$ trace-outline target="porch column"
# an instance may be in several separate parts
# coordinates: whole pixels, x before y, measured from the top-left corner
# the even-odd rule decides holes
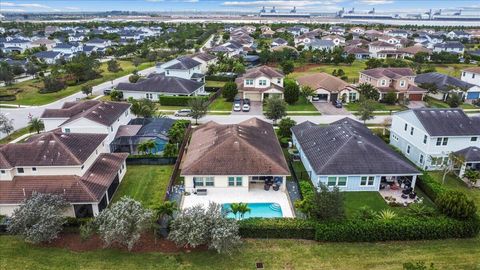
[[[282,176],[282,183],[281,188],[280,186],[281,191],[285,192],[286,190],[286,177]]]
[[[412,180],[412,182],[411,187],[414,188],[416,183],[417,175],[413,175]]]
[[[99,211],[98,204],[92,204],[93,216],[96,217],[99,213]]]
[[[461,179],[465,173],[466,167],[466,163],[463,163],[461,166],[459,173],[458,177],[459,176]]]

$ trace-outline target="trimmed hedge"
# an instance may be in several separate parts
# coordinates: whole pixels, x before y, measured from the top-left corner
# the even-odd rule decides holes
[[[355,220],[345,221],[341,223],[318,223],[316,229],[315,240],[319,241],[348,242],[364,242],[381,241],[404,240],[424,240],[454,238],[467,238],[474,237],[479,233],[480,225],[478,218],[471,219],[466,221],[460,221],[445,217],[423,218],[423,219],[411,217],[403,217],[387,221],[379,220]]]
[[[315,221],[299,219],[281,218],[251,218],[239,221],[240,235],[245,238],[281,238],[304,239],[308,239],[312,240],[315,239]]]
[[[15,101],[16,99],[16,95],[0,95],[0,101]]]
[[[449,190],[437,181],[430,175],[426,172],[424,172],[423,175],[419,176],[417,180],[416,184],[428,197],[434,201],[436,201],[438,196],[442,193],[446,192]]]
[[[164,106],[188,106],[188,101],[197,97],[187,96],[160,96],[159,99],[161,105]],[[209,98],[205,97],[203,98],[207,99]]]

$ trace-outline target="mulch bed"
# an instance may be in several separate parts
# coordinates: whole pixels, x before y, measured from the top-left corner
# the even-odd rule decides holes
[[[106,248],[105,247],[103,242],[99,236],[95,235],[86,240],[82,240],[79,233],[61,233],[58,238],[47,244],[42,244],[39,246],[62,248],[77,252],[92,251]],[[144,233],[134,247],[131,252],[135,252],[139,253],[146,252],[157,252],[170,253],[189,252],[199,250],[207,250],[207,246],[202,246],[195,248],[189,248],[177,247],[174,242],[166,239],[160,238],[155,239],[154,233]],[[110,248],[125,251],[129,250],[125,247],[115,244],[108,248]]]

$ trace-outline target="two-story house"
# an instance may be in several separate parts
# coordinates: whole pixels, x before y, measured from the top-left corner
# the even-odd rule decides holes
[[[89,40],[85,42],[86,47],[87,46],[91,46],[96,47],[100,49],[104,49],[109,47],[111,46],[111,42],[110,40],[106,40],[98,38],[94,38],[94,39]]]
[[[480,99],[480,67],[473,67],[462,70],[461,76],[461,80],[470,84],[476,85],[473,87],[467,90],[467,92],[466,99],[470,101]]]
[[[460,109],[421,108],[406,111],[398,112],[393,115],[390,135],[390,144],[397,148],[410,160],[418,166],[426,170],[433,170],[440,169],[443,163],[448,162],[448,157],[450,153],[455,152],[471,147],[480,147],[480,119],[475,119],[468,116]]]
[[[111,200],[126,171],[125,161],[128,155],[127,153],[108,153],[107,135],[92,133],[63,133],[57,130],[35,135],[23,143],[4,144],[0,148],[0,215],[11,215],[15,209],[36,192],[62,195],[69,205],[63,215],[80,218],[96,216],[101,211],[107,207]]]
[[[198,61],[191,57],[186,56],[182,56],[167,62],[157,65],[156,68],[155,73],[160,74],[164,73],[168,77],[176,77],[190,80],[194,80],[200,82],[204,82],[204,77],[206,76],[202,72],[202,63]]]
[[[61,52],[63,55],[70,56],[70,57],[83,50],[83,45],[79,44],[60,43],[60,44],[55,45],[52,49],[52,51],[59,52]]]
[[[243,99],[247,98],[253,101],[263,101],[266,97],[278,96],[283,98],[283,90],[284,92],[283,84],[284,74],[277,70],[273,68],[266,66],[262,66],[254,68],[248,70],[240,77],[238,77],[235,81],[237,85],[239,94]]]
[[[201,63],[200,70],[201,73],[206,74],[208,71],[209,66],[215,65],[219,59],[214,55],[203,52],[199,52],[201,53],[197,53],[191,56],[192,59],[200,63]]]
[[[115,137],[119,126],[128,124],[131,119],[131,115],[130,110],[131,104],[127,103],[113,102],[103,102],[95,100],[90,100],[82,102],[66,102],[61,109],[45,109],[40,118],[44,122],[45,130],[48,131],[60,128],[63,133],[86,133],[107,134],[107,143],[110,143]]]
[[[455,41],[446,41],[448,42],[437,44],[436,43],[433,47],[433,52],[446,52],[458,54],[463,54],[464,52],[464,46],[461,42]]]
[[[26,39],[12,38],[14,39],[8,39],[3,43],[4,47],[2,48],[4,52],[11,52],[15,51],[21,53],[22,53],[27,49],[31,48],[32,46],[31,41]]]
[[[386,53],[389,52],[395,52],[397,48],[394,44],[387,43],[387,42],[380,41],[376,41],[368,44],[368,49],[372,58],[386,58]]]
[[[427,91],[415,85],[415,77],[416,75],[411,68],[376,68],[374,69],[360,71],[359,83],[367,83],[374,86],[380,94],[380,100],[382,100],[389,92],[394,92],[399,100],[408,99],[412,101],[421,101],[425,96]]]

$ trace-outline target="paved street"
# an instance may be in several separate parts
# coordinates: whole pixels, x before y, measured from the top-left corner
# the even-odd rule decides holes
[[[74,101],[81,98],[85,97],[84,93],[79,92],[49,104],[40,106],[36,106],[25,108],[18,108],[14,109],[6,108],[0,108],[0,112],[4,113],[8,118],[13,119],[13,123],[15,130],[22,128],[27,126],[29,121],[28,116],[31,115],[34,117],[39,117],[45,109],[50,109],[61,108],[63,104],[68,101]],[[128,82],[128,77],[131,75],[127,75],[116,79],[112,81],[109,81],[93,87],[92,92],[93,95],[103,95],[103,91],[110,88],[115,86],[122,82]],[[155,71],[155,67],[152,67],[138,72],[142,75],[147,75]],[[6,137],[6,134],[0,133],[0,138]]]

